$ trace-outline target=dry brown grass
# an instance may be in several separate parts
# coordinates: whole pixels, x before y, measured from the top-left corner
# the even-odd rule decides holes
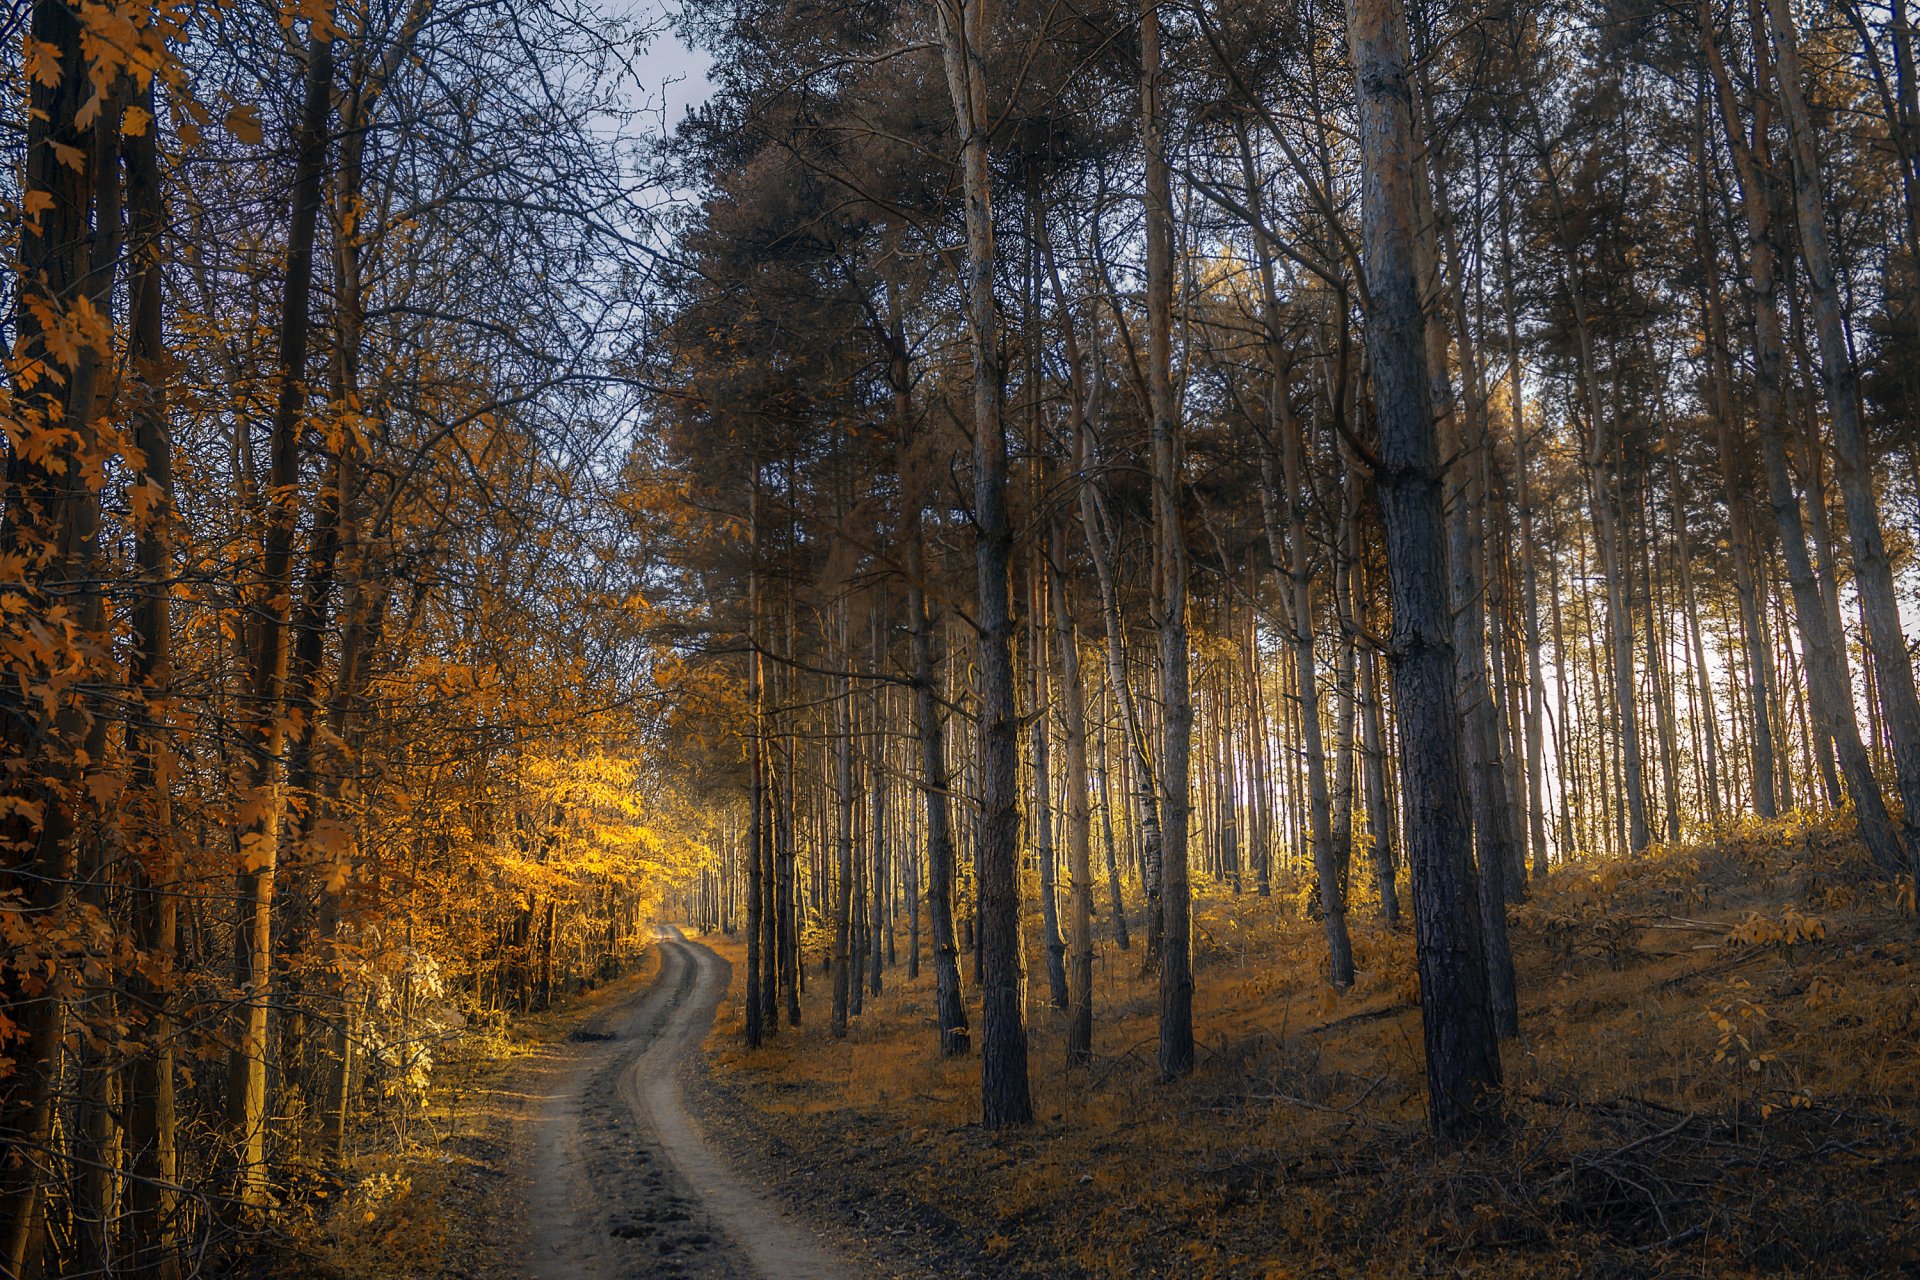
[[[1422,1064],[1410,938],[1357,918],[1358,984],[1340,997],[1324,987],[1320,925],[1299,915],[1298,885],[1270,900],[1207,894],[1196,909],[1198,1071],[1170,1086],[1154,1075],[1155,989],[1131,954],[1103,942],[1096,970],[1097,1059],[1091,1070],[1065,1068],[1061,1017],[1048,1007],[1042,955],[1029,955],[1030,1063],[1039,1122],[1029,1131],[994,1136],[978,1129],[977,1061],[936,1056],[930,969],[910,984],[898,968],[843,1042],[826,1035],[825,983],[814,956],[803,1025],[754,1055],[740,1049],[737,992],[711,1037],[716,1123],[771,1154],[770,1169],[809,1209],[896,1239],[942,1274],[993,1276],[1564,1276],[1920,1274],[1920,952],[1906,895],[1865,875],[1849,842],[1829,823],[1796,819],[1742,827],[1709,844],[1601,867],[1563,867],[1514,916],[1524,1034],[1505,1051],[1509,1126],[1504,1140],[1461,1153],[1436,1153],[1424,1137]]]

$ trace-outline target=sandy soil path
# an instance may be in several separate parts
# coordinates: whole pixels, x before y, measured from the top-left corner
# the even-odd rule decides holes
[[[687,1277],[699,1280],[858,1280],[863,1270],[749,1183],[708,1143],[686,1103],[686,1077],[728,984],[729,965],[709,949],[670,928],[660,931],[661,965],[657,979],[642,995],[573,1033],[577,1051],[530,1102],[525,1235],[527,1273],[537,1280],[637,1280],[641,1277]]]

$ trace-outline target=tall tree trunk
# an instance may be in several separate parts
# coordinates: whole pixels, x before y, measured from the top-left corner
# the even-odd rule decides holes
[[[1161,916],[1158,873],[1162,838],[1158,799],[1143,726],[1137,715],[1131,691],[1111,542],[1105,532],[1094,477],[1091,419],[1096,416],[1102,387],[1098,369],[1089,377],[1044,221],[1037,227],[1061,321],[1063,345],[1069,376],[1069,425],[1073,434],[1076,496],[1082,530],[1095,570],[1100,598],[1108,692],[1119,713],[1119,727],[1130,763],[1142,842],[1143,887],[1147,897],[1148,968],[1158,964]],[[1130,944],[1114,854],[1111,811],[1107,803],[1106,755],[1103,747],[1101,758],[1102,808],[1117,941],[1124,951]]]
[[[746,970],[744,981],[744,1038],[748,1048],[758,1048],[764,1039],[764,1024],[774,1014],[762,1002],[762,967],[772,965],[773,957],[765,954],[762,945],[764,915],[770,906],[764,852],[770,843],[768,825],[766,726],[764,699],[759,560],[760,503],[758,466],[752,482],[749,520],[747,700],[750,718],[749,769],[749,819],[747,843]]]
[[[1428,377],[1415,190],[1420,181],[1404,14],[1394,0],[1348,0],[1348,33],[1357,87],[1364,265],[1369,286],[1367,337],[1379,431],[1378,488],[1386,532],[1392,606],[1392,675],[1401,722],[1402,788],[1413,887],[1431,1127],[1443,1141],[1456,1141],[1498,1123],[1501,1067],[1487,989],[1465,789],[1444,550],[1443,479]]]
[[[128,750],[133,762],[132,792],[140,808],[135,863],[136,937],[147,962],[128,974],[130,1000],[148,1010],[146,1029],[130,1066],[127,1090],[130,1179],[127,1192],[129,1269],[136,1276],[167,1280],[178,1273],[174,1218],[178,1177],[177,1112],[171,979],[177,957],[179,852],[164,761],[171,686],[173,680],[170,581],[173,571],[173,448],[167,413],[168,356],[164,346],[163,303],[165,210],[155,131],[149,128],[124,139],[131,270],[128,354],[134,377],[132,400],[136,446],[144,459],[140,479],[150,498],[146,519],[135,530],[135,565],[139,591],[133,610],[134,642],[128,680],[144,704],[128,731]],[[149,84],[136,104],[153,116],[154,94]]]
[[[1588,421],[1584,465],[1590,482],[1590,506],[1606,592],[1605,597],[1612,675],[1612,698],[1618,725],[1620,784],[1625,793],[1628,849],[1638,853],[1652,839],[1646,809],[1643,758],[1639,737],[1637,689],[1634,676],[1634,626],[1621,556],[1623,546],[1618,499],[1620,452],[1611,421],[1602,406],[1590,311],[1577,267],[1582,258],[1571,231],[1571,220],[1536,102],[1528,101],[1533,144],[1544,173],[1556,233],[1561,249],[1560,275],[1573,313],[1576,366]]]
[[[273,907],[284,804],[281,766],[286,740],[284,705],[290,658],[291,561],[299,511],[300,422],[304,404],[316,224],[329,136],[328,122],[332,81],[332,39],[310,33],[279,339],[279,393],[272,426],[261,574],[257,598],[258,625],[249,680],[255,705],[252,776],[246,806],[249,817],[241,834],[236,901],[235,986],[240,994],[235,1013],[234,1044],[229,1060],[228,1126],[236,1149],[236,1189],[241,1204],[258,1209],[271,1199],[265,1148],[269,1118],[267,1046],[272,976]]]
[[[1007,507],[1007,451],[993,294],[994,258],[986,69],[988,28],[984,0],[939,0],[944,67],[959,135],[963,138],[962,174],[968,246],[965,277],[972,369],[977,590],[980,753],[979,820],[975,844],[980,900],[982,1019],[982,1118],[989,1130],[1033,1122],[1023,1003],[1017,844],[1020,828],[1017,737],[1011,647],[1010,572],[1013,539]]]
[[[848,1032],[853,981],[850,971],[852,893],[855,839],[855,786],[853,756],[854,723],[850,676],[845,671],[851,664],[847,600],[844,595],[838,603],[835,627],[837,661],[842,670],[835,678],[835,782],[836,812],[833,893],[833,938],[831,960],[832,1003],[829,1027],[834,1038],[844,1038]]]
[[[1508,168],[1504,143],[1499,171],[1501,283],[1508,352],[1508,401],[1520,522],[1521,605],[1526,664],[1527,699],[1525,713],[1526,788],[1532,875],[1537,881],[1547,873],[1549,858],[1544,789],[1545,749],[1543,728],[1546,694],[1543,665],[1529,438],[1525,418],[1525,400],[1517,331],[1518,314],[1513,281],[1514,271],[1507,183]]]
[[[1425,330],[1428,375],[1441,443],[1456,460],[1448,470],[1446,512],[1455,665],[1478,873],[1477,885],[1489,995],[1496,1033],[1503,1038],[1518,1034],[1517,1001],[1506,917],[1507,888],[1515,858],[1505,772],[1499,755],[1498,714],[1487,672],[1485,599],[1478,550],[1485,540],[1483,471],[1478,454],[1487,446],[1485,385],[1469,330],[1464,288],[1464,264],[1446,222],[1451,218],[1444,187],[1435,181],[1433,201],[1421,196],[1426,183],[1415,183],[1415,210],[1423,225],[1441,224],[1431,249],[1422,237],[1420,264],[1434,294],[1441,292],[1442,249],[1453,269],[1448,301],[1457,321],[1456,343],[1467,389],[1463,414],[1455,404],[1450,370],[1448,329],[1440,305],[1429,308]],[[1416,121],[1422,118],[1426,96],[1422,91]]]
[[[967,1051],[968,1023],[961,989],[953,908],[955,858],[944,725],[935,687],[934,636],[927,606],[924,515],[933,463],[922,441],[906,442],[912,418],[910,366],[897,292],[890,290],[892,348],[890,365],[895,417],[899,432],[907,611],[911,642],[913,698],[926,831],[928,915],[935,975],[937,1025],[942,1055],[951,1056]]]
[[[37,376],[15,378],[13,440],[44,434],[45,450],[7,449],[7,494],[0,548],[19,567],[16,588],[26,601],[25,616],[70,621],[81,644],[97,644],[104,614],[100,591],[67,585],[98,581],[99,498],[81,476],[95,461],[94,389],[105,352],[88,343],[68,356],[48,342],[48,317],[65,317],[98,292],[97,279],[113,280],[112,269],[97,273],[90,216],[100,159],[94,153],[101,132],[77,119],[91,92],[79,13],[64,0],[34,0],[29,35],[58,57],[59,75],[52,84],[30,78],[22,179],[23,205],[34,213],[20,224],[15,366]],[[6,707],[5,736],[9,764],[25,770],[8,778],[8,814],[0,823],[0,836],[8,849],[8,885],[49,940],[75,933],[73,886],[80,877],[82,755],[92,735],[92,718],[75,693],[67,693],[46,717],[16,701]],[[0,1271],[20,1277],[39,1273],[45,1236],[46,1171],[55,1157],[55,1093],[71,1003],[85,962],[71,944],[55,941],[49,953],[55,981],[30,995],[11,979],[6,985],[7,1016],[19,1029],[16,1068],[0,1090],[0,1142],[11,1154],[0,1173]]]
[[[891,785],[887,764],[886,737],[882,730],[887,720],[886,685],[878,678],[886,664],[886,625],[883,599],[876,599],[872,613],[872,658],[875,674],[872,702],[873,732],[870,739],[871,853],[867,903],[866,954],[868,992],[873,995],[882,994],[885,939],[889,935],[886,906],[889,893],[887,793]]]
[[[1153,511],[1160,642],[1162,833],[1161,889],[1164,927],[1160,974],[1159,1072],[1164,1080],[1185,1075],[1193,1066],[1191,911],[1187,871],[1192,717],[1187,620],[1188,557],[1182,522],[1183,447],[1172,386],[1173,230],[1169,164],[1167,159],[1158,10],[1150,6],[1140,15],[1143,149],[1146,155],[1146,286],[1149,339],[1147,378],[1151,419]]]
[[[1750,744],[1754,812],[1769,820],[1776,816],[1776,732],[1768,690],[1771,661],[1760,612],[1760,602],[1752,559],[1753,534],[1748,506],[1751,484],[1736,443],[1737,427],[1729,366],[1728,333],[1720,290],[1717,249],[1712,228],[1705,113],[1708,109],[1703,97],[1700,108],[1697,168],[1700,184],[1696,246],[1705,267],[1701,294],[1717,452],[1729,523],[1729,550],[1741,624],[1747,693],[1750,706]]]
[[[1322,917],[1328,945],[1330,985],[1345,991],[1353,982],[1353,958],[1347,924],[1342,854],[1336,843],[1320,713],[1314,638],[1313,582],[1306,518],[1313,498],[1307,483],[1302,428],[1290,402],[1281,331],[1282,319],[1274,276],[1272,243],[1257,226],[1255,236],[1269,369],[1269,436],[1261,451],[1263,520],[1276,570],[1285,575],[1283,588],[1306,778],[1307,806]],[[1255,223],[1264,226],[1259,186],[1244,134],[1240,135],[1240,155],[1249,204]],[[1282,549],[1274,506],[1283,502],[1286,513],[1286,546]],[[1280,473],[1277,485],[1273,467],[1277,453]]]

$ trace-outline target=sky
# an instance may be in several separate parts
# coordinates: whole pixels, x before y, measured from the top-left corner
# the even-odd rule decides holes
[[[668,29],[656,37],[635,63],[648,112],[654,116],[656,125],[670,130],[682,120],[689,109],[704,102],[711,90],[707,75],[712,59],[701,50],[692,49]],[[648,26],[663,26],[679,14],[679,5],[672,0],[606,0],[609,12],[628,14],[645,21]]]

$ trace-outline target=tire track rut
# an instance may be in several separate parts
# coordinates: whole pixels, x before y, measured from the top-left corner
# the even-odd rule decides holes
[[[575,1057],[546,1096],[533,1099],[526,1236],[526,1267],[534,1280],[753,1280],[854,1280],[862,1271],[747,1181],[707,1142],[687,1103],[683,1075],[698,1060],[699,1048],[727,986],[730,966],[708,948],[670,928],[661,930],[662,968],[652,985],[636,1001],[602,1015],[574,1033]]]

